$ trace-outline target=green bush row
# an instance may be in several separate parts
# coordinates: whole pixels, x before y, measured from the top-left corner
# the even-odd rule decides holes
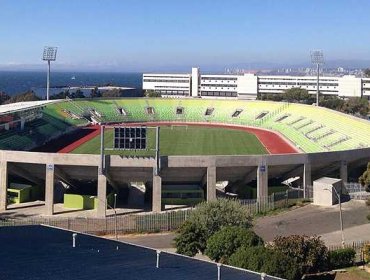
[[[328,256],[328,263],[330,268],[333,269],[348,267],[353,265],[355,261],[356,252],[354,249],[350,248],[343,248],[345,249],[340,249],[332,251],[329,251]]]

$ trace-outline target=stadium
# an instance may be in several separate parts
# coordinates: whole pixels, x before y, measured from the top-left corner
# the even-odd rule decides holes
[[[220,182],[225,190],[232,191],[235,185],[254,185],[257,201],[263,201],[269,194],[269,188],[291,178],[297,178],[296,182],[304,197],[308,196],[313,180],[325,176],[337,177],[347,182],[352,172],[365,165],[370,157],[370,126],[368,121],[327,109],[308,105],[281,102],[187,98],[121,98],[117,99],[73,99],[16,103],[2,106],[0,114],[0,179],[0,211],[6,211],[10,203],[19,203],[36,200],[45,200],[45,208],[42,214],[54,215],[54,203],[62,203],[66,209],[96,209],[96,217],[105,217],[107,207],[117,203],[112,200],[131,201],[134,195],[144,201],[154,213],[163,210],[165,204],[193,204],[203,200],[214,200],[220,193]],[[130,146],[124,149],[115,149],[115,129],[120,127],[136,129],[145,128],[145,137],[140,138],[142,146]]]

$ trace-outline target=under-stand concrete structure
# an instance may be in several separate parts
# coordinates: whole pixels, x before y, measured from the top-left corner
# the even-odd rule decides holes
[[[5,211],[7,207],[7,194],[8,174],[8,165],[6,161],[2,160],[0,163],[0,212]]]
[[[98,200],[97,209],[97,217],[101,218],[105,218],[106,217],[107,199],[106,200],[107,194],[107,177],[103,174],[98,174],[97,185],[97,196]]]
[[[54,213],[54,182],[55,178],[54,175],[55,169],[54,164],[48,163],[50,164],[46,164],[45,179],[45,204],[46,208],[45,213],[47,215],[53,215]]]
[[[284,180],[289,178],[303,175],[303,184],[305,188],[312,185],[312,180],[327,176],[334,171],[338,172],[343,181],[347,181],[349,168],[353,169],[359,166],[365,166],[370,158],[370,148],[363,148],[354,150],[304,154],[233,156],[160,156],[161,168],[159,175],[153,172],[157,166],[156,158],[142,158],[124,157],[113,155],[106,156],[106,164],[104,172],[98,172],[101,165],[101,159],[99,155],[56,154],[48,153],[9,151],[0,151],[0,212],[7,211],[7,188],[9,175],[29,181],[36,185],[45,186],[45,210],[42,214],[53,215],[54,180],[57,180],[76,187],[81,181],[90,182],[97,182],[98,205],[95,216],[102,218],[106,216],[106,200],[108,184],[114,188],[132,182],[153,182],[153,197],[152,210],[159,213],[162,209],[161,197],[162,183],[193,183],[206,185],[207,197],[208,201],[216,199],[216,181],[223,181],[235,182],[240,181],[246,184],[257,179],[257,197],[262,202],[268,195],[268,179],[277,178]]]
[[[153,175],[153,181],[152,204],[152,211],[155,212],[161,212],[162,208],[162,201],[161,197],[162,189],[162,178],[158,175]]]
[[[307,198],[308,196],[308,190],[309,186],[312,186],[312,175],[311,177],[312,169],[311,164],[310,162],[306,162],[304,165],[303,170],[303,190],[304,198]]]
[[[343,160],[341,161],[340,162],[340,179],[341,179],[343,184],[347,183],[348,181],[348,170],[347,161]]]
[[[268,166],[264,160],[257,168],[257,200],[258,202],[262,202],[266,200],[268,197]]]
[[[207,167],[207,187],[206,194],[207,201],[217,200],[216,199],[216,167],[214,166],[209,166],[211,167]]]

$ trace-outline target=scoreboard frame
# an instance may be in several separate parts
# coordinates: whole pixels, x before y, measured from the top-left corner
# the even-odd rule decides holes
[[[145,126],[136,127],[132,126],[119,126],[113,127],[114,131],[113,144],[113,150],[147,150],[147,127]]]

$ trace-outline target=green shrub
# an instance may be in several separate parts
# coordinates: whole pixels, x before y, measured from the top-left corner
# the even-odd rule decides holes
[[[206,243],[209,237],[219,230],[222,226],[235,226],[250,227],[250,218],[244,206],[242,206],[240,202],[235,200],[221,199],[209,202],[205,202],[198,204],[196,208],[189,216],[187,222],[182,225],[179,230],[178,235],[175,239],[176,248],[178,253],[193,256],[199,251],[204,252],[206,248]],[[195,230],[196,234],[193,233]]]
[[[264,243],[262,239],[252,231],[243,227],[237,226],[228,226],[222,228],[208,239],[205,254],[213,260],[218,262],[221,260],[222,263],[227,263],[229,258],[238,248],[243,247],[248,247],[262,245]]]
[[[369,215],[368,213],[367,218],[370,222],[370,214]]]
[[[292,235],[287,237],[275,237],[273,244],[273,248],[294,259],[296,263],[301,274],[314,273],[319,272],[327,268],[327,260],[328,252],[327,248],[324,243],[320,238],[316,236],[312,237],[296,235]]]
[[[181,227],[179,230],[178,235],[175,240],[176,243],[177,253],[189,256],[193,256],[197,254],[199,250],[200,244],[205,242],[207,241],[202,240],[205,234],[204,233],[202,228],[198,227],[194,223],[187,221],[185,221],[185,222]]]
[[[271,275],[288,279],[300,279],[299,271],[296,266],[296,264],[292,258],[280,252],[260,246],[256,246],[258,247],[240,248],[230,257],[229,261],[230,265],[231,265],[259,272],[263,272]]]
[[[340,249],[332,251],[329,251],[328,256],[328,263],[330,268],[333,269],[342,268],[352,266],[355,260],[356,253],[354,249],[350,248],[343,248],[345,249]]]

